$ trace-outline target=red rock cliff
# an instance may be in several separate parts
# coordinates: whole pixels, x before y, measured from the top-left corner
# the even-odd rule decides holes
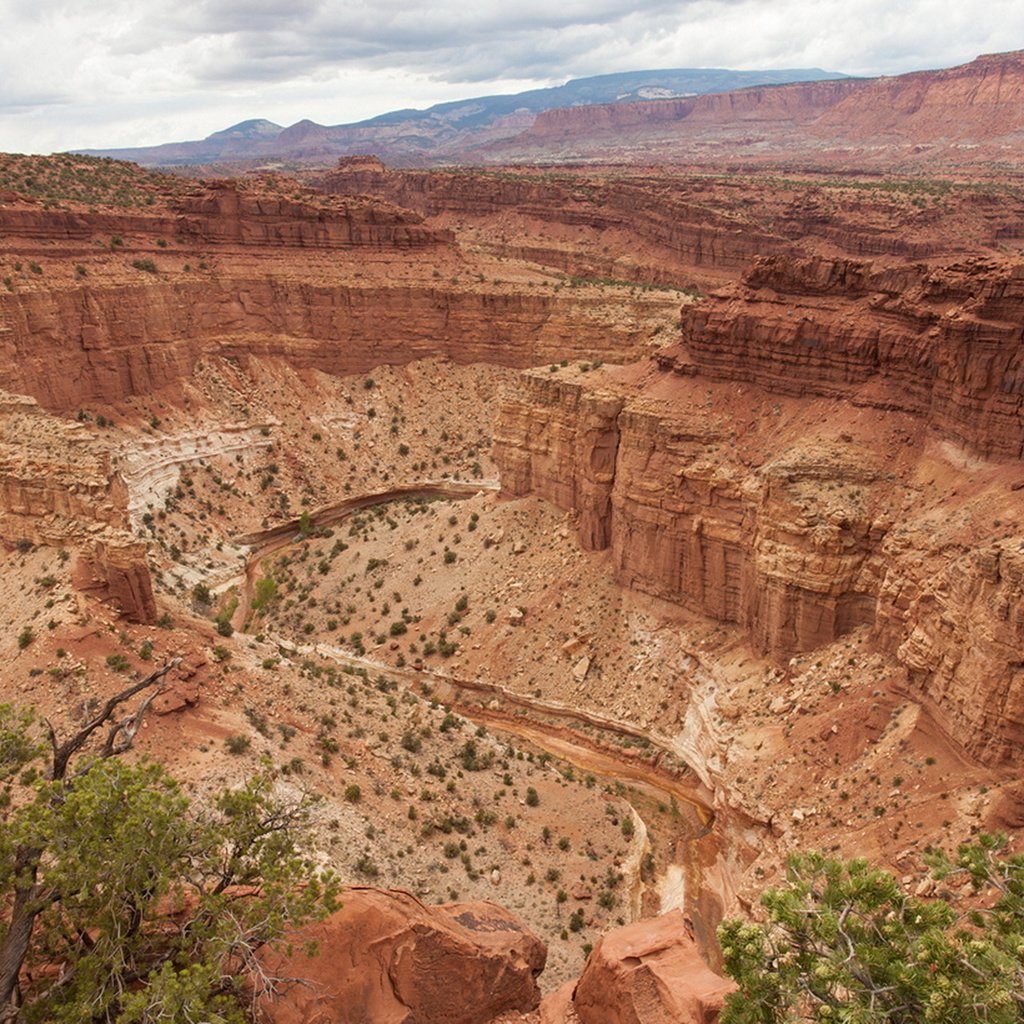
[[[146,393],[187,376],[205,352],[245,359],[248,354],[277,354],[298,367],[348,373],[439,354],[464,363],[482,360],[520,367],[564,358],[637,357],[649,343],[649,299],[607,298],[592,288],[555,292],[488,284],[443,228],[425,227],[420,217],[379,200],[321,198],[325,206],[227,182],[178,200],[178,215],[155,211],[154,216],[47,209],[36,203],[0,205],[0,246],[16,257],[39,260],[0,293],[0,387],[34,396],[48,409],[68,413],[87,403],[115,402],[129,395]],[[660,316],[671,316],[671,298],[666,294]]]
[[[154,240],[174,238],[207,244],[276,247],[415,249],[450,244],[452,237],[449,231],[424,227],[421,216],[388,204],[354,197],[322,203],[262,192],[230,180],[213,182],[169,203],[171,207],[151,213],[122,211],[94,212],[50,207],[9,194],[0,204],[0,236],[24,239],[41,239],[47,242],[107,240],[111,236],[147,235]]]
[[[513,293],[412,283],[335,283],[307,278],[194,275],[191,279],[143,281],[138,284],[78,285],[62,289],[0,294],[0,317],[7,328],[0,331],[0,388],[33,395],[48,409],[71,413],[84,404],[116,401],[131,394],[143,394],[189,375],[197,359],[208,352],[243,358],[250,354],[280,355],[299,368],[311,367],[335,373],[359,373],[384,363],[402,364],[422,357],[444,355],[458,362],[486,361],[520,367],[571,357],[590,359],[640,355],[648,340],[642,321],[625,321],[606,299],[595,295]],[[64,371],[53,373],[56,362]]]
[[[621,583],[742,629],[755,648],[783,662],[795,653],[809,651],[862,627],[906,676],[908,691],[932,705],[939,720],[971,752],[992,764],[1012,760],[1024,739],[1024,700],[1017,654],[1024,642],[1024,618],[1017,613],[1022,598],[1020,501],[1014,488],[1024,485],[1024,469],[1019,462],[978,462],[955,437],[933,431],[915,402],[849,401],[837,383],[833,397],[786,397],[800,389],[712,380],[691,363],[695,376],[631,369],[553,375],[530,370],[504,404],[495,435],[495,453],[506,494],[536,493],[579,515],[580,541],[588,548],[608,547]],[[935,477],[952,489],[938,493]]]
[[[756,123],[771,122],[810,123],[844,99],[859,92],[866,83],[856,80],[831,80],[755,87],[688,98],[580,106],[550,110],[539,113],[532,127],[518,138],[516,142],[531,143],[565,137],[592,139],[597,136],[639,126],[648,127],[676,123],[685,131],[684,125],[743,122]]]
[[[901,409],[920,415],[934,428],[983,455],[1020,458],[1024,453],[1024,365],[1024,265],[1020,261],[976,259],[935,266],[885,266],[846,261],[769,257],[757,260],[739,287],[683,311],[682,353],[662,361],[686,373],[695,371],[711,379],[750,382],[782,394],[847,397],[859,404]]]
[[[78,549],[105,594],[132,620],[151,623],[156,617],[156,606],[146,555],[146,544],[134,538],[127,528],[127,491],[112,464],[110,452],[87,427],[45,416],[34,401],[23,396],[0,394],[0,540],[11,546],[22,541]]]

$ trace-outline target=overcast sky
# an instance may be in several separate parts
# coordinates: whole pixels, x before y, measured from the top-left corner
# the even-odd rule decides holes
[[[782,68],[809,67],[869,75],[951,66],[984,53],[1024,48],[1024,1],[990,0],[984,6],[964,0],[432,0],[431,4],[383,0],[191,0],[0,0],[0,151],[49,152],[73,148],[133,146],[200,138],[244,119],[263,116],[286,126],[307,117],[324,124],[345,123],[401,107],[424,107],[444,100],[558,84],[570,78],[616,71],[676,67]]]

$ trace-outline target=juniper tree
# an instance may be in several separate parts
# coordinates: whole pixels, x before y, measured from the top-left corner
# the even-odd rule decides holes
[[[0,1022],[156,1024],[160,1022],[230,1024],[246,1020],[245,1000],[280,981],[263,974],[259,951],[296,925],[333,909],[336,886],[331,877],[317,874],[300,845],[311,806],[305,798],[287,806],[275,799],[270,771],[256,773],[242,788],[221,792],[205,807],[197,807],[159,764],[123,760],[171,663],[115,695],[84,726],[62,743],[48,722],[35,723],[31,715],[0,704]],[[116,717],[123,704],[149,689],[149,693],[128,715]]]
[[[807,1021],[852,1024],[1008,1024],[1024,1020],[1024,855],[1004,856],[1006,837],[982,834],[976,843],[961,846],[954,858],[935,851],[927,860],[939,880],[958,872],[971,883],[984,908],[961,915],[947,898],[922,899],[907,895],[892,875],[860,859],[843,862],[812,852],[790,857],[786,885],[762,895],[767,922],[727,921],[718,929],[725,967],[740,989],[728,999],[721,1024],[790,1024]]]

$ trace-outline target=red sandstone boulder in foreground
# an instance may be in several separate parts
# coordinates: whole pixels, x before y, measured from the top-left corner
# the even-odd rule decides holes
[[[656,918],[641,920],[609,932],[597,944],[576,987],[572,1005],[581,1024],[714,1024],[717,1020],[725,997],[734,987],[733,983],[712,972],[704,962],[681,911],[676,910]],[[551,1010],[546,999],[543,1020],[554,1022]]]
[[[546,962],[546,946],[506,909],[486,901],[427,907],[407,892],[354,888],[343,893],[343,907],[323,922],[301,930],[293,957],[267,963],[277,975],[305,979],[305,984],[293,986],[276,999],[264,1000],[262,1007],[270,1024],[484,1024],[503,1011],[533,1011],[541,997],[535,979]],[[319,943],[319,956],[308,958],[300,952],[299,945],[311,940]]]

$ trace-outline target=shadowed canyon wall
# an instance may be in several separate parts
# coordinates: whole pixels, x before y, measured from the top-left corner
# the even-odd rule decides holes
[[[269,276],[253,277],[215,274],[201,280],[77,287],[0,295],[1,386],[10,391],[35,395],[45,407],[67,413],[88,402],[116,401],[130,394],[144,394],[188,375],[205,352],[243,359],[249,355],[281,355],[297,368],[314,368],[335,373],[358,373],[384,363],[398,364],[440,354],[462,363],[485,361],[517,368],[569,357],[587,358],[636,357],[644,350],[648,338],[639,325],[619,318],[605,299],[448,289],[421,284],[331,284]],[[55,360],[65,369],[59,376],[52,373]]]

